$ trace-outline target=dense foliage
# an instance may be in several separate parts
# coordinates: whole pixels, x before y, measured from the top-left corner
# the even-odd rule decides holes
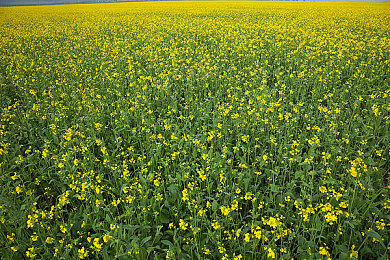
[[[110,258],[129,259],[276,259],[360,258],[385,259],[389,257],[390,241],[390,149],[390,8],[389,4],[253,2],[157,2],[39,7],[9,7],[0,9],[0,107],[0,253],[5,259],[26,257],[40,259]]]

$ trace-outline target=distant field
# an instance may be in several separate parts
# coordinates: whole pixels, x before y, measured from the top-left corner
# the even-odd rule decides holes
[[[53,5],[76,4],[81,4],[102,3],[107,3],[130,2],[147,2],[162,1],[160,0],[0,0],[0,6],[24,6],[47,5]],[[335,0],[332,2],[389,2],[389,0]],[[186,1],[184,0],[172,0],[175,1]]]
[[[388,259],[390,246],[390,85],[390,4],[267,2],[157,2],[0,8],[0,255],[5,259],[33,258],[38,259],[275,259]]]
[[[138,0],[0,0],[0,6],[26,6],[47,5],[56,5],[75,4],[84,4],[99,3],[130,2],[141,2]]]

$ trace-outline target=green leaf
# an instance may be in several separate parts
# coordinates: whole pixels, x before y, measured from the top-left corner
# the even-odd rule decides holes
[[[178,198],[178,188],[176,184],[170,184],[172,185],[168,186],[168,190],[171,194],[173,197]]]
[[[174,246],[171,241],[167,240],[161,240],[161,243],[171,248],[174,248]]]
[[[140,245],[141,243],[141,246],[148,242],[150,239],[151,241],[152,236],[147,236],[149,237],[144,237],[146,238],[142,239]]]
[[[166,224],[166,223],[170,223],[171,220],[168,214],[163,212],[163,211],[159,214],[159,218],[160,222]]]
[[[218,203],[215,199],[212,204],[212,209],[214,212],[218,210]]]
[[[381,237],[376,231],[370,230],[371,231],[367,231],[366,234],[367,235],[370,237],[377,239],[384,249],[386,249],[386,247],[383,242]]]

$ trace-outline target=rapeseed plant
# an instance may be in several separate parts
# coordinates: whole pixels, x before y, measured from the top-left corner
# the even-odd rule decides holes
[[[271,259],[388,258],[390,246],[389,146],[390,140],[390,81],[389,69],[390,45],[390,6],[384,3],[234,2],[162,2],[0,8],[0,70],[0,236],[0,253],[5,259],[110,258],[133,259]]]

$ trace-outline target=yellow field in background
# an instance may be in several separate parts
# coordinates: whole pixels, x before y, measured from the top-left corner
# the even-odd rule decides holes
[[[0,219],[0,255],[7,259],[33,258],[38,259],[231,259],[388,259],[390,246],[390,146],[390,3],[332,3],[310,2],[204,1],[198,2],[149,2],[0,8]]]

